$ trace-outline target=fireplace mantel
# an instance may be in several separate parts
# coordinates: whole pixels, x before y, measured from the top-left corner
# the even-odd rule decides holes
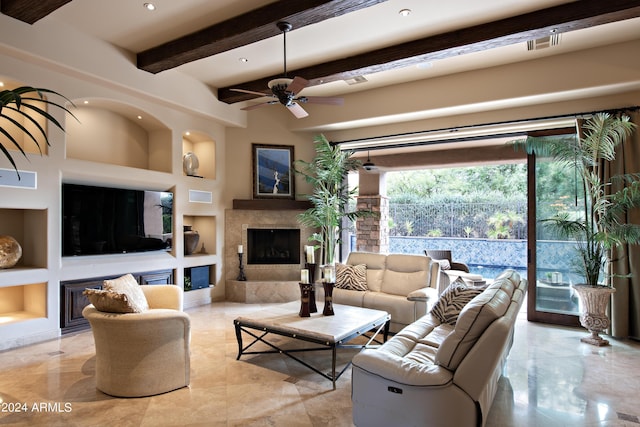
[[[312,207],[311,201],[305,200],[277,199],[253,199],[251,200],[235,199],[233,201],[233,209],[242,210],[306,210]]]

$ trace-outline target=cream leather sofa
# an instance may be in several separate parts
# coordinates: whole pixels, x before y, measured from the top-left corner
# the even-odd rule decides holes
[[[90,322],[95,342],[96,354],[96,387],[101,391],[112,396],[125,397],[136,397],[156,395],[187,386],[190,382],[190,319],[187,313],[183,313],[183,288],[173,285],[140,285],[150,309],[140,313],[114,313],[98,311],[92,304],[85,307],[82,314]]]
[[[527,282],[512,270],[507,270],[463,308],[455,325],[442,324],[431,314],[426,315],[401,331],[377,349],[365,349],[353,358],[352,381],[353,420],[355,425],[364,427],[387,426],[484,426],[497,388],[497,383],[512,344],[515,320],[525,297]]]
[[[343,304],[387,311],[391,315],[390,332],[396,332],[423,316],[437,300],[438,294],[439,272],[439,265],[426,256],[419,255],[370,253],[366,252],[351,252],[345,263],[351,265],[365,264],[367,268],[367,291],[358,291],[335,288],[333,292],[333,302],[337,304]]]

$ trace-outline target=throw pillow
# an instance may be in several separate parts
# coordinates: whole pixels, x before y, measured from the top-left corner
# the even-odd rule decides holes
[[[116,279],[109,280],[105,280],[103,284],[104,291],[105,290],[126,295],[129,301],[135,312],[143,312],[149,309],[148,303],[144,294],[138,283],[131,274],[127,274]]]
[[[364,264],[352,265],[336,264],[336,282],[335,287],[338,288],[359,291],[364,291],[368,290],[366,279],[366,265]]]
[[[83,293],[95,307],[98,311],[113,313],[131,313],[135,312],[126,295],[109,291],[96,289],[86,288]]]
[[[450,284],[442,293],[438,300],[434,305],[430,313],[443,323],[455,325],[459,315],[463,308],[468,303],[476,296],[482,293],[482,289],[475,288],[467,285],[460,276],[455,281]]]
[[[440,266],[440,269],[444,271],[445,270],[449,270],[451,269],[451,265],[449,261],[450,260],[445,259],[435,260],[435,259],[431,261],[437,262]]]

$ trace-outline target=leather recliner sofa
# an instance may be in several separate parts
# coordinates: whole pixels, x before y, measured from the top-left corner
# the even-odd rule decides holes
[[[405,328],[377,349],[366,349],[354,356],[352,364],[352,387],[353,419],[355,426],[370,427],[393,425],[453,427],[484,426],[512,343],[516,318],[525,298],[527,282],[512,270],[507,270],[462,309],[454,326],[440,322],[431,312]]]
[[[389,331],[396,332],[425,315],[438,298],[439,274],[439,264],[432,261],[429,257],[421,255],[397,254],[386,254],[363,252],[350,252],[345,264],[351,265],[366,264],[366,273],[367,291],[359,291],[337,288],[333,289],[333,302],[337,304],[343,304],[387,311],[391,316]]]

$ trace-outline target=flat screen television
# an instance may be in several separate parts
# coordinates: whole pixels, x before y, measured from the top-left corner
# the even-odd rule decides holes
[[[165,192],[103,187],[62,183],[62,256],[73,256],[127,253],[166,250],[170,249],[172,244],[171,236],[173,204],[173,193]]]

